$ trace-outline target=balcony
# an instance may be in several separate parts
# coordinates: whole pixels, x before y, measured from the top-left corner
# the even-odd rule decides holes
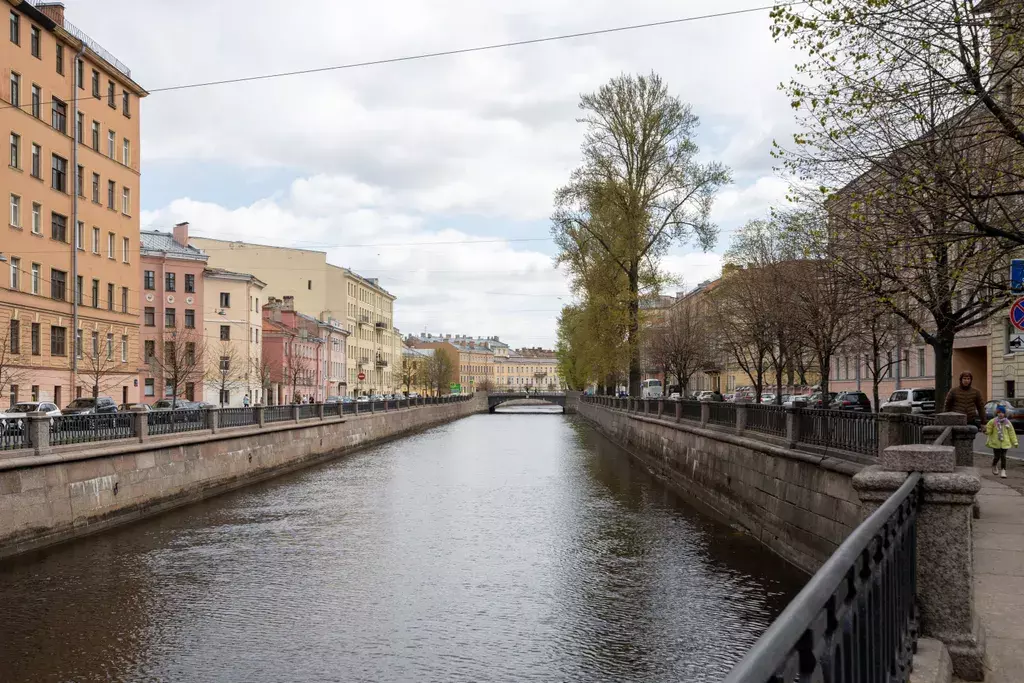
[[[364,366],[369,365],[369,358],[367,357],[361,357],[358,362],[360,366]]]
[[[358,324],[361,325],[369,325],[370,321],[370,319],[368,315],[362,315],[358,316]]]
[[[387,360],[383,359],[382,357],[378,356],[375,362],[376,367],[381,368],[387,368],[388,364]]]
[[[382,322],[377,322],[376,321],[375,326],[378,331],[382,331],[386,329],[387,327],[386,323]]]

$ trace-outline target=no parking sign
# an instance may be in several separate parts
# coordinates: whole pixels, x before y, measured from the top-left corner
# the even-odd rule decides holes
[[[1024,331],[1024,296],[1014,301],[1011,307],[1009,316],[1012,324],[1019,330]]]

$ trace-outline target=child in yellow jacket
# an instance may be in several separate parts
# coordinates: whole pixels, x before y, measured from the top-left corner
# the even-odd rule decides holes
[[[993,449],[994,457],[992,467],[993,474],[1006,478],[1006,454],[1008,449],[1018,447],[1019,443],[1014,427],[1006,416],[1006,409],[1004,405],[998,404],[995,409],[995,417],[987,423],[985,430],[987,435],[986,446]]]

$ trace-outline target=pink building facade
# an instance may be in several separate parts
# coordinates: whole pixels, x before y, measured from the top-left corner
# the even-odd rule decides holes
[[[322,321],[294,310],[294,297],[287,296],[282,299],[271,297],[263,309],[263,363],[269,372],[270,386],[267,391],[267,404],[278,405],[304,400],[321,402],[330,397],[347,395],[347,384],[345,379],[347,338],[350,333],[333,320]]]
[[[141,401],[150,404],[160,399],[175,397],[179,400],[198,401],[203,399],[204,366],[203,350],[206,346],[203,328],[203,274],[208,257],[200,250],[188,245],[188,222],[175,225],[172,233],[141,231],[141,318],[140,325],[141,370],[139,378]],[[175,363],[170,355],[174,353],[183,359],[190,348],[196,356],[195,363]],[[177,388],[169,375],[169,368],[176,365],[180,368]]]

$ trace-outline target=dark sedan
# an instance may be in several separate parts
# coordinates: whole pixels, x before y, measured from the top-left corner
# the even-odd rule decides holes
[[[863,392],[855,392],[842,392],[838,393],[831,403],[830,407],[834,410],[852,411],[859,412],[871,412],[872,408],[870,398]]]

